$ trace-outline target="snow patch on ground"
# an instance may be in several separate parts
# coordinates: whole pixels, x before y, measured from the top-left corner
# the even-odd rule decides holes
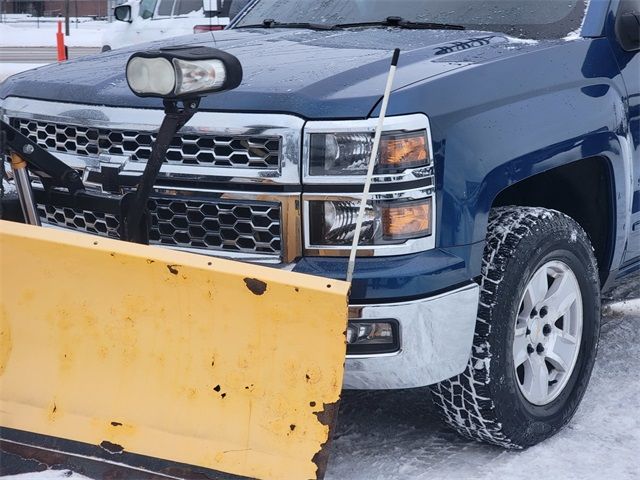
[[[53,22],[42,22],[39,25],[33,22],[26,22],[24,23],[0,24],[0,47],[26,47],[43,46],[56,47],[56,41],[57,23]],[[65,37],[65,45],[70,46],[101,47],[101,33],[109,24],[104,21],[85,21],[87,22],[75,23],[70,26],[70,35]]]
[[[4,480],[29,480],[33,479],[42,480],[58,480],[62,479],[81,480],[92,480],[87,477],[67,470],[46,470],[41,472],[26,473],[1,477]]]
[[[640,476],[640,417],[636,414],[640,407],[640,381],[637,376],[640,364],[640,275],[635,280],[619,290],[629,293],[629,298],[605,306],[599,352],[590,385],[574,419],[557,435],[539,445],[523,451],[511,451],[461,438],[441,424],[435,414],[426,389],[403,390],[391,392],[345,392],[326,480],[386,480],[390,479],[437,480],[538,480],[544,472],[552,472],[553,478],[565,480],[637,480]]]

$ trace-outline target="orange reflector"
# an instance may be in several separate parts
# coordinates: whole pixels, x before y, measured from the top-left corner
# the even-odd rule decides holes
[[[429,161],[429,154],[427,146],[426,133],[423,131],[416,133],[412,133],[404,135],[390,135],[383,137],[380,146],[380,167],[388,169],[404,169],[425,164]]]
[[[431,198],[413,202],[394,205],[387,205],[382,208],[382,218],[383,234],[385,239],[395,239],[414,238],[431,234]]]

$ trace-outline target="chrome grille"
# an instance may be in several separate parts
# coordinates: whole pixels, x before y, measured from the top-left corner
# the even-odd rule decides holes
[[[279,254],[281,249],[280,205],[276,203],[258,202],[250,204],[243,202],[223,202],[211,203],[198,200],[183,200],[160,198],[150,200],[149,207],[152,217],[152,223],[150,233],[150,241],[157,244],[181,247],[238,251],[248,253]]]
[[[50,205],[38,205],[37,208],[42,222],[83,232],[115,238],[119,238],[118,230],[120,223],[119,219],[114,215],[77,209],[57,207]]]
[[[261,202],[227,201],[215,202],[201,200],[165,198],[152,198],[149,202],[149,210],[151,214],[151,227],[149,233],[150,244],[193,249],[230,251],[265,255],[279,255],[281,251],[281,233],[280,204],[273,202]],[[38,205],[38,210],[43,223],[113,238],[119,238],[118,230],[120,222],[117,216],[101,213],[49,205]]]
[[[144,132],[106,129],[93,127],[78,126],[25,119],[11,118],[11,125],[40,146],[50,150],[83,156],[105,154],[130,156],[132,161],[145,161],[150,157],[151,149],[156,137],[156,132]],[[178,134],[172,141],[165,158],[168,164],[259,169],[279,169],[281,142],[278,136],[251,136],[243,135],[233,136]]]

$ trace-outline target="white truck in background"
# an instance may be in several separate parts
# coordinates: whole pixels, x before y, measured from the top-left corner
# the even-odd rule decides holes
[[[113,49],[175,36],[213,31],[222,30],[239,11],[247,4],[250,0],[128,0],[114,8],[114,16],[115,20],[103,34],[102,45],[102,52]]]

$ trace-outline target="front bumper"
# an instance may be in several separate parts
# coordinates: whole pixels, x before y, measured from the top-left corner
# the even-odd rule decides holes
[[[367,305],[358,307],[360,318],[367,319],[382,318],[396,318],[400,325],[400,350],[396,353],[361,356],[347,356],[343,388],[348,389],[394,389],[420,387],[436,383],[461,373],[466,367],[469,360],[475,327],[479,296],[479,287],[474,282],[463,287],[432,297],[413,301],[391,304]]]

